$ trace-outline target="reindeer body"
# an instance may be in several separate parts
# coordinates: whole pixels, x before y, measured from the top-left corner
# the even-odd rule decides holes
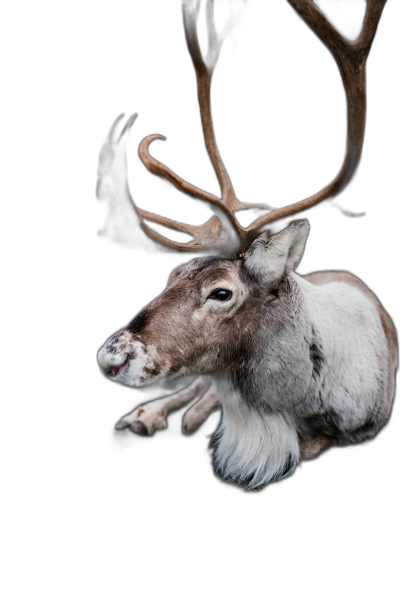
[[[389,418],[394,394],[394,380],[397,363],[397,340],[393,323],[375,296],[359,279],[346,272],[321,272],[302,277],[293,272],[302,256],[309,229],[308,221],[294,221],[283,231],[267,240],[260,238],[253,243],[242,259],[228,260],[210,258],[196,259],[172,272],[166,291],[148,305],[126,328],[113,335],[99,351],[99,365],[114,380],[132,386],[148,385],[162,377],[171,379],[183,375],[210,375],[215,382],[222,411],[221,422],[212,440],[214,470],[224,479],[255,489],[291,474],[301,459],[314,457],[329,445],[342,445],[372,438]]]

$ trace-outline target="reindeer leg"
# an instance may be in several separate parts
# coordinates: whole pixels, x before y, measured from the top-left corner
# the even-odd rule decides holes
[[[115,427],[118,431],[129,427],[131,431],[140,435],[153,435],[156,430],[161,430],[167,427],[167,416],[172,412],[179,409],[188,403],[201,393],[208,389],[211,383],[208,378],[200,376],[193,381],[190,385],[179,391],[170,395],[155,399],[139,405],[132,411],[124,416],[116,423]]]
[[[200,399],[198,399],[185,413],[182,422],[182,434],[189,435],[193,433],[203,424],[210,414],[220,408],[217,390],[215,384],[212,384],[205,392]]]

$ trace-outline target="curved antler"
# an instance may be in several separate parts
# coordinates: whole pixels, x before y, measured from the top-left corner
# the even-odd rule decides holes
[[[170,219],[143,210],[137,207],[130,193],[127,172],[126,148],[131,128],[137,117],[137,113],[130,116],[119,134],[120,124],[125,114],[120,114],[113,122],[100,153],[99,160],[96,194],[99,199],[106,199],[109,205],[109,214],[104,228],[101,232],[117,241],[130,245],[139,246],[143,244],[143,240],[136,234],[139,225],[146,235],[155,241],[171,248],[189,251],[209,250],[223,246],[227,241],[218,218],[214,216],[201,226],[195,226],[176,222]],[[175,242],[165,237],[147,225],[146,221],[157,223],[170,229],[186,233],[194,238],[187,243]]]
[[[311,0],[287,0],[327,47],[332,54],[339,68],[345,90],[347,107],[347,143],[345,157],[340,171],[330,184],[309,198],[279,209],[274,210],[268,214],[255,220],[246,230],[251,233],[270,223],[308,209],[328,198],[332,198],[343,190],[351,180],[356,170],[360,160],[363,145],[366,119],[366,76],[365,72],[366,62],[377,28],[386,0],[367,0],[367,6],[362,31],[356,41],[352,42],[343,38]]]
[[[157,139],[166,139],[161,135],[149,135],[139,145],[139,156],[149,172],[167,179],[178,189],[192,197],[208,202],[220,218],[214,217],[200,227],[194,227],[137,209],[144,231],[153,239],[176,249],[188,250],[232,247],[232,243],[243,248],[247,247],[266,225],[308,209],[328,198],[332,198],[345,188],[355,173],[361,156],[364,138],[366,111],[366,85],[365,68],[367,59],[386,0],[368,0],[362,31],[357,40],[353,42],[346,40],[330,23],[312,0],[287,0],[331,52],[339,68],[345,90],[347,107],[347,141],[346,152],[342,167],[332,182],[311,197],[279,209],[275,209],[253,221],[247,228],[242,227],[236,218],[235,213],[250,208],[271,208],[267,205],[242,203],[236,197],[232,183],[222,159],[216,142],[212,119],[210,94],[212,77],[224,38],[216,32],[214,17],[214,0],[207,0],[206,11],[208,43],[208,50],[205,58],[201,51],[197,30],[200,0],[182,0],[183,20],[188,49],[196,72],[198,95],[205,145],[219,183],[221,194],[220,198],[187,182],[166,166],[149,154],[150,143]],[[143,219],[161,224],[171,229],[186,232],[194,237],[194,241],[184,244],[173,242],[158,234],[144,223]],[[231,29],[234,19],[231,19],[227,29]],[[221,219],[225,229],[225,236],[221,223]]]
[[[165,140],[165,136],[154,134],[143,139],[139,147],[139,155],[143,163],[152,174],[165,178],[175,186],[180,191],[194,198],[204,200],[211,204],[219,215],[239,239],[243,240],[246,235],[234,215],[234,211],[220,198],[189,183],[180,177],[165,165],[154,158],[149,152],[149,146],[154,140],[158,139]],[[238,202],[239,206],[235,211],[256,207],[267,207],[264,205],[243,205]],[[220,247],[221,243],[219,242],[215,247]],[[227,235],[225,240],[227,242]]]

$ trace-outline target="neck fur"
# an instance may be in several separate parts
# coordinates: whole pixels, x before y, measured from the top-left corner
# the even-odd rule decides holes
[[[217,384],[219,397],[223,408],[222,417],[219,427],[212,437],[212,445],[214,449],[213,462],[215,472],[225,480],[246,486],[250,490],[261,488],[271,482],[283,478],[292,474],[300,460],[299,444],[296,428],[288,415],[282,412],[267,414],[249,408],[242,399],[238,391],[231,386],[227,380],[218,380]]]

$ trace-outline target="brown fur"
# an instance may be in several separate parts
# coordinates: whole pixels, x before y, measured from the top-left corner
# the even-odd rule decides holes
[[[322,434],[318,434],[318,435],[310,437],[304,437],[300,439],[300,455],[302,460],[308,460],[313,459],[319,456],[323,451],[336,444],[334,438]]]

